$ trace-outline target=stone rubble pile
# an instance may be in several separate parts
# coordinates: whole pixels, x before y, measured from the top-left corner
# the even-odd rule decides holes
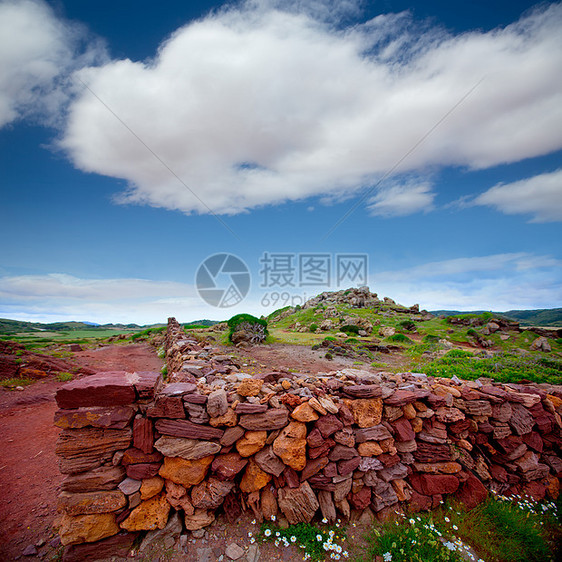
[[[562,387],[487,383],[434,378],[414,373],[393,375],[349,369],[335,373],[315,375],[273,372],[252,376],[240,372],[231,358],[188,338],[174,318],[169,320],[165,351],[170,381],[164,384],[159,373],[101,373],[69,383],[58,391],[55,424],[63,429],[56,447],[61,472],[67,475],[58,501],[61,518],[60,534],[67,562],[109,553],[126,552],[140,531],[150,531],[145,540],[154,541],[156,536],[174,542],[170,529],[196,531],[211,524],[220,510],[233,520],[245,509],[251,509],[258,520],[275,515],[289,523],[310,522],[315,516],[334,521],[337,517],[365,521],[386,518],[398,510],[414,512],[433,508],[451,494],[470,508],[484,500],[490,490],[505,494],[527,494],[536,498],[557,497],[562,469]]]

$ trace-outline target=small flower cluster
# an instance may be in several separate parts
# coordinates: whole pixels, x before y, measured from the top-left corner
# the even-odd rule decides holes
[[[263,541],[272,540],[276,547],[287,547],[294,544],[305,551],[303,555],[303,560],[308,560],[315,561],[326,560],[326,556],[330,560],[344,560],[348,558],[349,554],[338,541],[342,543],[345,538],[345,532],[339,529],[340,524],[339,520],[335,528],[319,529],[310,524],[300,523],[296,525],[292,525],[285,529],[273,527],[269,522],[262,525],[261,534]],[[251,542],[256,542],[252,534],[248,533]],[[322,522],[326,524],[329,523],[325,518]],[[275,521],[274,516],[271,521]]]

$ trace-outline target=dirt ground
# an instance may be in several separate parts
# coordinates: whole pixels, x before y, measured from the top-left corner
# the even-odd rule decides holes
[[[27,387],[22,391],[0,390],[0,527],[0,562],[21,559],[34,560],[58,560],[61,550],[53,525],[56,514],[56,499],[63,476],[59,473],[54,450],[59,431],[52,423],[56,408],[55,393],[63,384],[55,380],[44,380]],[[251,510],[234,524],[229,524],[220,517],[216,523],[195,537],[190,532],[179,548],[165,550],[161,545],[136,552],[131,558],[140,561],[154,561],[213,562],[221,559],[229,545],[236,543],[247,551],[238,562],[268,562],[272,560],[295,561],[303,559],[303,551],[292,545],[287,548],[276,547],[271,543],[252,545],[248,532],[258,533],[259,526],[252,522]],[[244,362],[241,370],[248,372],[260,372],[282,368],[311,373],[326,372],[353,366],[353,360],[337,357],[328,362],[320,351],[312,352],[310,348],[285,345],[257,346],[239,351],[235,354]],[[75,353],[73,362],[99,370],[160,370],[162,363],[153,348],[146,344],[104,346]],[[22,553],[35,545],[38,554],[26,556]],[[349,537],[352,544],[358,540],[359,533],[356,538]],[[233,349],[229,348],[223,351],[230,354]]]

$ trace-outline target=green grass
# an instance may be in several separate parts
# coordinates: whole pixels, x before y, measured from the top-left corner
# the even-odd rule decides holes
[[[18,386],[22,386],[23,387],[31,384],[35,381],[25,378],[19,378],[15,377],[17,378],[13,378],[5,379],[0,381],[0,386],[7,388],[12,389]]]
[[[66,382],[72,380],[74,376],[72,373],[66,372],[61,372],[57,375],[57,379],[61,382]]]
[[[366,537],[368,550],[359,560],[371,562],[381,555],[384,560],[395,562],[435,562],[468,560],[492,562],[545,562],[557,560],[562,530],[558,506],[552,502],[535,502],[529,499],[505,498],[501,496],[490,496],[487,500],[469,512],[455,504],[446,504],[431,514],[403,516],[401,520],[386,523],[371,530]]]
[[[429,362],[419,361],[414,364],[413,368],[428,375],[449,378],[455,375],[461,379],[474,380],[480,377],[486,377],[501,382],[518,382],[522,380],[529,380],[533,382],[544,382],[552,384],[562,384],[562,360],[537,353],[530,356],[526,356],[504,353],[497,354],[488,358],[480,358],[471,354],[457,350],[452,350],[440,358]]]

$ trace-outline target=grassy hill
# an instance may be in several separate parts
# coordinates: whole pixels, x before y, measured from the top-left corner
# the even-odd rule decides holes
[[[524,325],[529,326],[556,327],[562,327],[562,308],[555,308],[551,309],[512,310],[504,312],[492,312],[493,315],[511,319],[519,322]],[[481,314],[487,311],[476,311],[466,312],[446,310],[431,311],[434,315],[453,316],[461,314]]]

